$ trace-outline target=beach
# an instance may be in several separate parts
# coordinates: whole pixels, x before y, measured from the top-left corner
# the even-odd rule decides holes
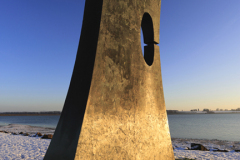
[[[13,160],[13,159],[17,160],[24,159],[28,160],[33,159],[42,160],[45,154],[51,140],[49,139],[41,139],[38,137],[31,137],[19,135],[12,135],[9,133],[0,133],[0,159],[3,160]]]
[[[0,126],[0,131],[5,131],[11,133],[21,133],[19,132],[27,133],[31,135],[35,134],[35,133],[39,132],[43,134],[54,134],[55,130],[55,128],[44,127],[32,126],[28,125],[16,124],[10,124],[8,125]]]
[[[175,158],[177,159],[181,159],[186,158],[193,159],[216,160],[214,159],[223,160],[236,160],[240,159],[240,152],[235,152],[239,150],[240,150],[240,142],[238,141],[229,141],[221,140],[213,139],[215,140],[201,139],[186,139],[176,138],[172,138],[172,143],[174,151]],[[211,151],[188,150],[191,148],[191,143],[201,144],[202,145]],[[218,151],[215,150],[220,150]]]
[[[0,131],[5,131],[0,133],[0,160],[9,160],[13,159],[17,160],[24,159],[28,160],[33,159],[37,159],[42,160],[44,156],[51,141],[51,139],[42,139],[41,136],[33,137],[37,132],[44,134],[54,134],[54,128],[37,127],[26,125],[11,124],[4,126],[0,126]],[[236,141],[211,140],[203,139],[190,139],[172,138],[172,143],[174,151],[174,155],[176,159],[190,158],[191,159],[231,159],[233,160],[240,159],[240,152],[236,152],[236,150],[240,150],[240,142]],[[191,143],[195,143],[200,144],[207,148],[209,151],[188,150],[191,148]],[[30,134],[28,136],[24,136],[18,133],[22,132]],[[220,152],[222,151],[215,152],[215,149],[224,150],[228,152]]]

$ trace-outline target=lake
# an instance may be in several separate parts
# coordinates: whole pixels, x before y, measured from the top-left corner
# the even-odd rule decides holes
[[[170,133],[172,138],[183,138],[204,139],[216,139],[223,140],[236,141],[240,141],[240,114],[176,114],[174,115],[168,115],[168,119],[170,128]]]
[[[60,117],[61,116],[58,115],[54,116],[0,116],[0,125],[17,124],[29,125],[34,126],[47,127],[52,128],[56,128],[58,122]]]
[[[240,141],[240,114],[177,114],[173,115],[168,115],[168,119],[170,128],[170,133],[172,138],[182,138],[205,139],[214,139],[234,141]],[[46,127],[55,128],[58,122],[60,116],[58,115],[56,116],[0,116],[0,125],[17,124],[21,124],[35,126],[39,126]]]

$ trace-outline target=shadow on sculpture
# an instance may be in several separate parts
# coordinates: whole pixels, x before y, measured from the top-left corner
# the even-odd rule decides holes
[[[101,0],[95,0],[94,3],[96,5],[92,5],[91,1],[86,1],[83,22],[77,55],[71,81],[68,92],[62,112],[55,132],[52,140],[46,154],[44,159],[74,159],[78,142],[80,132],[85,111],[91,82],[95,58],[98,39],[103,1]]]
[[[77,159],[117,159],[174,159],[165,107],[162,84],[159,49],[157,45],[159,41],[160,9],[161,0],[134,0],[130,1],[102,0],[86,0],[83,22],[77,55],[73,72],[68,92],[59,122],[44,159],[49,160],[56,159],[60,160]],[[148,45],[144,47],[144,58],[141,53],[140,32],[142,26],[144,43]]]

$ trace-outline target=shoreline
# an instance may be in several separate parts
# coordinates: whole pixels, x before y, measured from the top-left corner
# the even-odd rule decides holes
[[[0,116],[53,116],[62,115],[60,114],[43,114],[39,113],[41,114],[38,113],[34,114],[36,113],[32,114],[23,114],[20,113],[16,114],[0,114]]]
[[[202,139],[172,138],[172,143],[175,159],[186,159],[184,158],[193,159],[224,159],[233,160],[240,159],[240,142],[238,141],[230,141],[224,140],[210,139],[212,140],[206,139]],[[201,150],[199,147],[196,151],[193,145],[197,144],[197,147],[201,145]]]
[[[11,133],[15,133],[17,134],[21,132],[25,133],[32,134],[32,135],[38,133],[38,132],[42,134],[51,134],[53,135],[55,131],[55,128],[48,127],[34,126],[18,124],[10,124],[6,125],[1,125],[0,127],[0,131],[5,131]]]
[[[30,112],[24,111],[26,112],[0,112],[0,116],[48,116],[61,115],[61,112],[59,111],[46,111],[34,112]]]
[[[8,124],[6,125],[0,125],[0,132],[4,132],[5,131],[11,133],[18,133],[22,132],[32,134],[34,134],[38,132],[44,134],[54,134],[56,128],[52,127],[35,126],[22,124]],[[219,139],[205,139],[187,138],[181,138],[171,137],[172,143],[175,142],[181,142],[183,145],[185,142],[200,143],[213,143],[221,145],[223,145],[227,143],[234,143],[238,144],[239,148],[240,150],[240,141],[223,140]],[[188,144],[190,143],[185,143]]]
[[[183,115],[182,114],[186,115],[189,114],[189,115],[196,114],[201,114],[199,115],[204,114],[240,114],[240,111],[186,111],[170,110],[165,110],[167,111],[167,115],[174,115],[179,114]]]
[[[235,112],[231,113],[167,113],[167,115],[193,115],[200,114],[198,115],[211,114],[240,114],[238,111],[237,113]]]
[[[200,139],[182,138],[171,138],[172,142],[173,148],[180,148],[184,149],[191,148],[191,143],[201,144],[208,149],[211,149],[209,150],[216,148],[223,150],[227,150],[229,151],[236,150],[240,150],[240,141],[231,141],[227,140],[209,139]]]
[[[18,159],[23,157],[27,159],[33,156],[33,158],[42,159],[44,156],[51,141],[51,139],[42,139],[42,136],[38,135],[50,134],[53,135],[55,131],[55,128],[41,127],[26,125],[14,124],[10,124],[5,126],[0,126],[0,146],[4,146],[0,150],[0,158],[7,159],[4,157],[8,157],[8,159]],[[175,159],[182,159],[186,158],[193,159],[240,159],[240,141],[233,141],[213,139],[202,139],[180,138],[171,138],[174,155]],[[193,150],[192,145],[193,143],[203,145],[207,150]],[[25,150],[20,149],[25,147]],[[13,146],[15,147],[13,150]],[[28,133],[28,135],[25,134]]]

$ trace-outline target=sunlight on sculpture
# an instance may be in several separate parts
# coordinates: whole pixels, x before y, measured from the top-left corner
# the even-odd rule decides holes
[[[161,160],[174,159],[164,99],[160,64],[159,45],[158,47],[159,39],[160,15],[161,0],[86,0],[85,7],[82,30],[75,64],[70,85],[61,116],[54,135],[44,159],[46,160],[57,159],[73,159],[77,160],[98,159],[108,160],[113,159],[119,160],[123,159],[130,160]],[[141,27],[143,32],[145,46],[144,49],[144,58],[142,55],[141,42],[140,37]]]

